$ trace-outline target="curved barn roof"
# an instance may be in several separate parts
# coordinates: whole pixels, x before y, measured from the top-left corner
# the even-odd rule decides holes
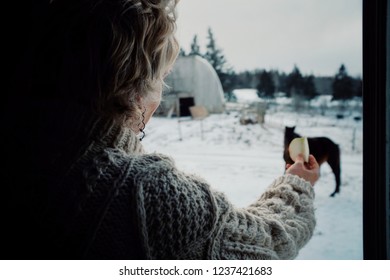
[[[220,113],[224,111],[224,95],[221,83],[215,70],[207,60],[199,56],[192,55],[190,56],[180,56],[176,61],[171,73],[169,75],[166,80],[167,85],[170,87],[169,92],[173,92],[180,95],[180,93],[185,94],[189,97],[193,97],[196,105],[204,106],[211,113]]]

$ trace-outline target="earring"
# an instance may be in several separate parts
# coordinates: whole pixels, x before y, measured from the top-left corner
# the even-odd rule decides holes
[[[146,108],[144,106],[144,109],[141,116],[142,116],[141,121],[139,124],[139,130],[142,134],[139,140],[142,141],[144,139],[145,135],[145,134],[144,130],[146,125],[144,121],[145,119]]]

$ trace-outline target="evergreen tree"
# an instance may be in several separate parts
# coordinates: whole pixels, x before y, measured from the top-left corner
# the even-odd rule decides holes
[[[302,96],[304,95],[304,89],[303,91],[304,85],[304,79],[297,66],[294,66],[294,68],[292,72],[286,77],[285,82],[285,88],[287,96],[290,97],[293,95],[297,95]]]
[[[356,82],[357,82],[357,87],[356,91],[355,96],[360,97],[362,97],[363,93],[363,86],[362,79],[360,78],[358,78]]]
[[[185,50],[181,47],[180,46],[179,55],[180,56],[186,56]]]
[[[209,61],[209,62],[215,70],[221,82],[224,91],[227,92],[231,90],[232,82],[231,84],[230,78],[234,71],[229,67],[227,67],[227,62],[221,50],[217,46],[215,40],[214,35],[210,27],[208,30],[208,43],[206,47],[206,52],[204,58]]]
[[[348,74],[345,66],[343,63],[340,67],[338,72],[335,76],[332,86],[333,91],[333,95],[332,100],[344,100],[351,99],[355,94],[353,86],[353,80]]]
[[[314,97],[318,95],[314,82],[314,76],[312,75],[308,75],[310,76],[304,77],[303,82],[303,94],[305,98],[310,100],[314,98]]]
[[[271,72],[268,72],[265,70],[261,72],[259,76],[259,82],[257,86],[257,89],[259,97],[273,98],[274,97],[275,89],[275,84]]]
[[[191,44],[191,49],[189,55],[200,55],[201,57],[200,48],[200,47],[198,43],[198,36],[196,35],[194,35],[193,40]]]
[[[235,86],[237,88],[251,88],[252,86],[253,77],[255,74],[251,71],[246,70],[235,75],[238,77],[234,80],[236,81]],[[259,81],[256,81],[256,85],[258,82]]]
[[[226,60],[222,52],[216,45],[216,44],[213,32],[212,31],[210,27],[208,30],[208,35],[207,40],[208,38],[208,43],[206,47],[206,52],[204,57],[207,59],[216,71],[218,75],[223,72],[224,72],[225,68]]]
[[[287,78],[287,74],[283,72],[282,73],[276,72],[276,75],[278,83],[276,85],[276,91],[279,92],[288,93],[286,92],[288,91],[286,87],[287,81],[286,83]]]
[[[230,72],[222,73],[220,74],[220,78],[221,82],[224,92],[225,98],[229,101],[231,101],[233,96],[233,91],[236,87],[237,83],[237,76],[234,71],[228,71]]]

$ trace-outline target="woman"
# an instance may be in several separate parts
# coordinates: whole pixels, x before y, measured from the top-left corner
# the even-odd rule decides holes
[[[236,209],[223,194],[212,189],[206,181],[194,175],[184,173],[177,169],[172,158],[159,154],[144,153],[141,143],[144,128],[160,103],[164,77],[168,74],[177,56],[179,49],[175,36],[175,6],[179,0],[55,0],[49,6],[47,19],[43,24],[46,31],[34,34],[33,58],[25,69],[31,71],[23,99],[18,101],[19,110],[24,116],[24,121],[8,128],[13,137],[9,144],[21,148],[6,154],[11,161],[18,157],[18,164],[10,165],[8,175],[9,187],[15,190],[10,208],[15,218],[10,219],[10,233],[8,237],[15,245],[15,258],[52,259],[292,259],[311,238],[315,224],[313,203],[314,195],[313,186],[319,176],[318,165],[311,155],[309,164],[304,164],[302,158],[287,168],[286,174],[277,178],[254,203],[243,209]],[[24,168],[23,176],[16,170],[21,157]]]

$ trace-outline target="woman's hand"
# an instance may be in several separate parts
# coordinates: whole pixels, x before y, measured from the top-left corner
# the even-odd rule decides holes
[[[296,175],[310,182],[313,187],[314,185],[319,178],[320,173],[319,170],[319,165],[313,155],[309,155],[309,162],[305,163],[302,155],[299,155],[294,163],[295,164],[287,164],[286,167],[286,173],[289,174]]]

